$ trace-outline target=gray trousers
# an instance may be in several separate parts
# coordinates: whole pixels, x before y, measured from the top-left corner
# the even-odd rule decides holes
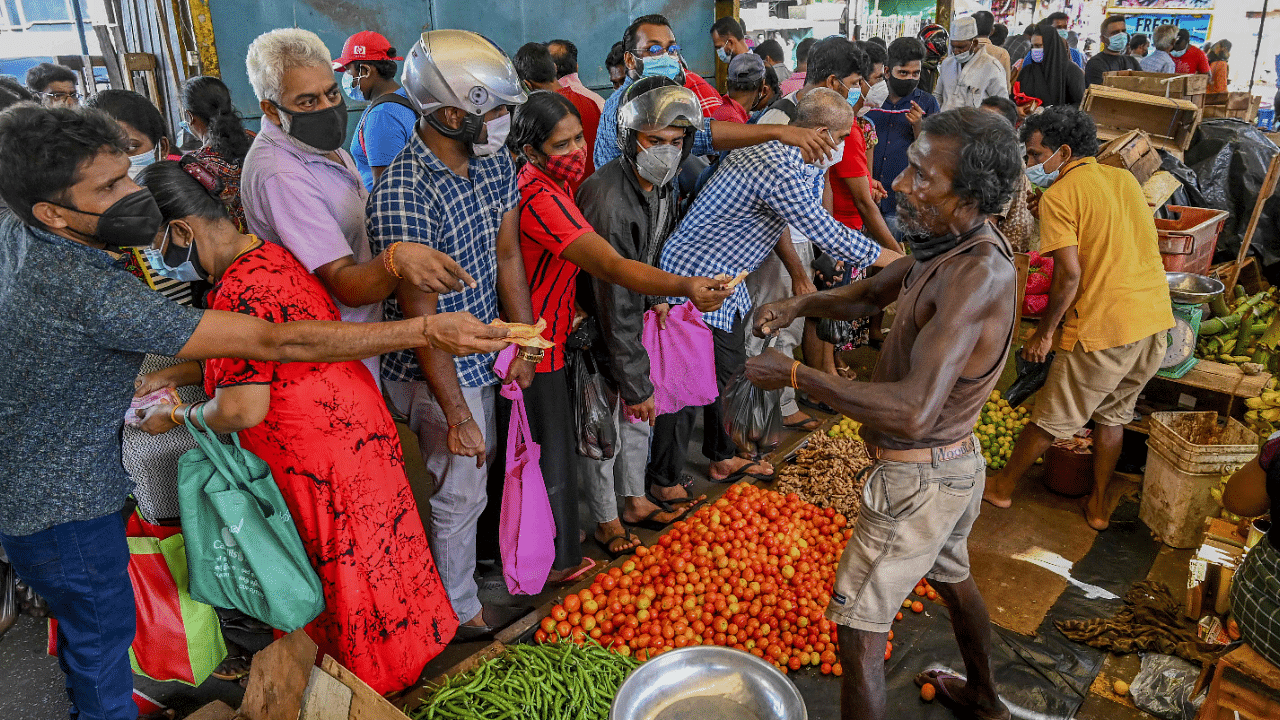
[[[409,416],[409,426],[417,436],[424,464],[434,480],[436,490],[430,501],[431,515],[429,542],[440,574],[459,622],[465,622],[476,616],[482,608],[475,579],[477,530],[478,521],[487,503],[488,465],[494,460],[497,438],[495,415],[496,386],[480,388],[462,388],[463,396],[475,421],[483,432],[486,445],[486,464],[477,469],[475,459],[452,455],[447,447],[448,421],[426,382],[406,382],[386,381],[387,393],[398,410]]]
[[[620,398],[615,411],[615,425],[617,429],[618,441],[614,457],[606,460],[594,460],[574,453],[580,477],[581,490],[585,493],[591,519],[598,524],[618,520],[618,497],[641,497],[645,495],[645,474],[649,456],[650,426],[645,422],[631,422],[626,416],[625,408]]]
[[[758,308],[765,304],[792,297],[792,279],[776,253],[771,252],[757,270],[750,274],[745,281],[754,307]],[[794,356],[794,351],[802,342],[805,322],[804,318],[798,318],[779,332],[773,348],[790,358]],[[784,418],[799,412],[794,389],[785,386],[781,395],[781,411]],[[749,326],[746,331],[746,357],[753,357],[762,353],[767,343],[767,339],[756,337]],[[794,245],[800,260],[808,272],[812,273],[813,247],[811,242],[801,242]]]

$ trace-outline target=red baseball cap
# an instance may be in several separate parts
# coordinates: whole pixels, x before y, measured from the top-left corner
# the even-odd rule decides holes
[[[404,57],[392,57],[389,53],[392,47],[389,41],[382,35],[374,31],[363,31],[353,35],[345,42],[342,55],[333,62],[333,70],[342,71],[351,63],[357,61],[401,61]]]

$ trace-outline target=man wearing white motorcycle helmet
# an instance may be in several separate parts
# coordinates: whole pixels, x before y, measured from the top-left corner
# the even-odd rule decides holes
[[[453,256],[477,282],[473,289],[449,295],[428,294],[404,285],[386,308],[386,318],[416,317],[466,308],[484,323],[498,318],[500,308],[508,322],[533,323],[529,288],[519,246],[517,175],[511,155],[503,148],[510,125],[508,106],[521,105],[527,98],[510,59],[495,44],[478,34],[454,29],[425,32],[406,56],[401,84],[421,116],[406,148],[388,166],[370,199],[367,212],[371,244],[394,255],[399,247],[426,245]],[[448,354],[432,349],[386,355],[381,373],[393,403],[410,417],[426,466],[439,485],[432,499],[431,541],[443,581],[461,625],[458,638],[472,639],[492,632],[496,618],[480,605],[475,579],[477,522],[486,505],[487,467],[496,447],[495,392],[499,384],[492,355],[479,355],[456,363]],[[541,356],[526,349],[513,361],[508,378],[527,388]]]

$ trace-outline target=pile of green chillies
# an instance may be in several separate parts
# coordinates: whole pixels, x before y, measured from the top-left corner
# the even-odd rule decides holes
[[[580,646],[566,639],[558,642],[535,645],[512,645],[500,656],[484,662],[471,671],[452,678],[419,706],[406,713],[414,720],[514,720],[527,718],[531,720],[607,720],[612,702],[626,676],[641,663],[635,659],[611,652],[590,639]]]

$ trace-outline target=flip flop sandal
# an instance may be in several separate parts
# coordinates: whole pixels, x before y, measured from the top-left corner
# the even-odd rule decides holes
[[[824,413],[833,415],[838,414],[836,410],[824,403],[819,401],[815,401],[807,397],[801,396],[797,393],[796,401],[801,405],[810,409],[817,410]]]
[[[216,679],[231,682],[236,682],[250,674],[251,658],[245,655],[234,655],[226,658],[210,675]]]
[[[680,480],[677,485],[686,489],[687,490],[693,490],[695,479],[690,475],[686,474],[682,474]]]
[[[718,484],[732,484],[747,478],[765,481],[771,481],[775,479],[775,475],[748,472],[749,468],[761,466],[759,462],[752,462],[722,479],[716,479],[709,476],[709,481]]]
[[[688,502],[692,502],[694,498],[687,495],[682,498],[675,498],[668,500],[661,499],[652,494],[651,490],[646,490],[645,497],[648,501],[657,506],[663,512],[673,512],[677,510],[676,504]]]
[[[667,522],[658,521],[653,519],[659,514],[666,512],[671,512],[678,509],[664,510],[660,507],[638,522],[624,522],[625,525],[658,532],[665,530],[670,525],[685,519],[694,512],[697,508],[706,503],[706,498],[702,497],[694,500],[680,515]]]
[[[951,679],[965,681],[964,677],[942,670],[930,670],[919,673],[915,678],[915,683],[921,687],[926,684],[935,685],[937,700],[959,717],[974,720],[1010,720],[1011,714],[1007,712],[1003,714],[993,715],[983,715],[970,706],[963,705],[953,698],[946,688],[945,680]]]
[[[623,556],[633,554],[636,547],[643,543],[640,538],[633,533],[624,530],[624,532],[616,534],[603,541],[593,535],[595,542],[610,558],[615,560]],[[633,541],[638,545],[623,550],[617,551],[612,549],[613,543],[619,540],[623,540],[629,543]]]
[[[558,586],[570,585],[583,577],[595,569],[599,565],[593,558],[584,558],[584,565],[570,575],[563,578],[558,581],[549,581],[548,584]]]
[[[807,432],[815,431],[822,426],[822,422],[815,418],[811,418],[793,423],[782,423],[785,428]]]

